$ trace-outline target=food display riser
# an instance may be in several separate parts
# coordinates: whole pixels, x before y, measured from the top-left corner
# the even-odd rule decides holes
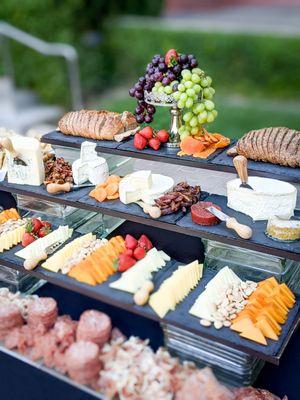
[[[100,203],[89,197],[90,188],[84,188],[71,192],[54,195],[47,192],[44,186],[35,186],[11,184],[4,181],[0,183],[0,189],[9,192],[33,197],[34,198],[46,201],[100,213],[142,224],[150,226],[201,238],[213,240],[235,246],[297,261],[300,261],[300,240],[293,243],[285,243],[272,240],[265,235],[266,221],[260,221],[254,222],[246,215],[227,208],[227,197],[213,194],[207,197],[205,192],[203,195],[203,199],[210,201],[221,206],[222,210],[231,216],[236,217],[239,222],[247,224],[253,229],[253,238],[249,240],[245,240],[238,237],[234,232],[227,229],[224,222],[218,225],[208,227],[195,224],[192,222],[190,213],[185,215],[181,214],[172,214],[168,216],[164,216],[158,219],[153,219],[143,212],[141,208],[135,204],[131,204],[125,205],[118,200],[104,202]]]
[[[212,327],[208,328],[202,326],[197,318],[191,316],[188,312],[198,296],[204,290],[205,286],[214,276],[216,272],[206,269],[204,275],[196,289],[191,292],[184,301],[177,306],[175,311],[168,313],[165,318],[161,319],[156,315],[149,305],[143,307],[135,305],[131,294],[109,288],[109,283],[117,279],[117,275],[111,276],[107,282],[97,286],[93,286],[81,283],[62,274],[48,271],[39,266],[28,273],[38,278],[46,280],[54,284],[101,301],[119,308],[147,318],[154,321],[170,324],[207,338],[268,361],[278,364],[283,351],[296,328],[299,320],[298,314],[300,302],[299,298],[291,311],[278,342],[269,341],[268,347],[240,338],[238,334],[228,329],[217,330]],[[119,234],[123,235],[129,232],[134,235],[146,234],[153,240],[153,244],[171,256],[172,260],[161,270],[154,275],[155,290],[181,264],[197,259],[202,263],[204,258],[204,248],[200,239],[174,232],[166,234],[164,230],[153,228],[149,226],[126,221],[114,231],[113,235]],[[0,258],[1,264],[23,272],[22,260],[14,255],[21,246],[17,246],[12,249],[1,254]]]
[[[123,143],[104,141],[100,141],[65,135],[58,131],[54,131],[47,134],[42,137],[42,142],[45,143],[79,149],[83,141],[88,140],[97,144],[96,150],[100,153],[112,154],[120,156],[129,157],[161,162],[170,164],[186,166],[210,170],[235,173],[236,171],[232,163],[232,157],[227,156],[226,152],[229,148],[221,149],[216,152],[207,159],[201,159],[190,156],[180,157],[176,155],[178,150],[163,147],[157,151],[150,149],[145,149],[141,151],[134,148],[133,143],[133,138]],[[261,176],[269,178],[278,179],[289,182],[300,183],[300,175],[299,168],[283,167],[279,165],[261,162],[257,162],[249,161],[248,169],[249,175]],[[232,140],[233,145],[236,140]]]

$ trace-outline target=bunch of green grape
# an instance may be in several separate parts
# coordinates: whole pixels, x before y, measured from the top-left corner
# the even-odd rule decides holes
[[[184,125],[180,128],[179,132],[182,140],[186,136],[198,134],[202,129],[202,124],[213,122],[217,115],[213,101],[212,101],[215,91],[213,87],[211,87],[212,81],[211,77],[205,75],[204,71],[199,68],[195,68],[191,70],[186,69],[181,72],[182,80],[178,83],[173,81],[170,89],[166,89],[169,87],[164,87],[163,89],[173,90],[173,97],[177,102],[178,108],[186,110],[183,116]],[[175,92],[174,89],[178,89]]]

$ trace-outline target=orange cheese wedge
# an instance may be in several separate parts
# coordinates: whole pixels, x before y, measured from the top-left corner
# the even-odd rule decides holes
[[[256,342],[263,345],[267,345],[267,342],[263,334],[260,329],[255,326],[252,327],[247,329],[240,333],[240,336]]]

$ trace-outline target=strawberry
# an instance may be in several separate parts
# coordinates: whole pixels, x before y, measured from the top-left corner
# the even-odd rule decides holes
[[[39,238],[45,237],[46,236],[50,233],[51,229],[45,226],[43,227],[39,230],[37,234]]]
[[[140,134],[138,133],[136,133],[134,137],[134,144],[135,148],[139,150],[143,150],[147,145],[147,139]]]
[[[151,126],[146,126],[146,127],[139,131],[138,133],[144,137],[145,138],[149,140],[150,139],[153,137],[153,130]]]
[[[177,51],[175,49],[171,49],[166,53],[165,58],[165,64],[169,67],[171,67],[177,64],[179,56],[178,55]]]
[[[142,234],[138,241],[138,246],[143,248],[147,251],[149,251],[152,247],[153,249],[153,245],[152,243],[147,236],[143,234],[143,236]]]
[[[157,140],[158,138],[160,142],[164,143],[168,142],[169,138],[169,133],[165,130],[159,130],[156,134]]]
[[[148,145],[149,143],[149,145],[152,149],[157,150],[160,148],[161,144],[160,140],[157,138],[152,138],[151,140],[150,138]]]
[[[22,246],[25,247],[34,242],[36,239],[33,234],[29,233],[30,232],[25,232],[22,239]]]
[[[43,227],[47,227],[47,228],[51,229],[52,225],[50,222],[46,221],[42,221],[42,223]]]
[[[134,250],[137,247],[138,243],[138,242],[132,235],[128,234],[127,234],[125,238],[125,247],[128,249]]]
[[[144,258],[146,254],[146,252],[145,248],[139,246],[137,247],[136,247],[133,253],[133,256],[138,260],[140,260]]]
[[[126,249],[123,254],[127,255],[131,257],[133,256],[133,250],[131,249]]]
[[[36,218],[32,218],[31,220],[32,228],[32,232],[36,234],[43,226],[42,221],[40,219]]]
[[[133,266],[136,262],[137,261],[133,258],[125,254],[121,254],[119,257],[119,266],[118,270],[119,272],[123,272],[127,270]]]

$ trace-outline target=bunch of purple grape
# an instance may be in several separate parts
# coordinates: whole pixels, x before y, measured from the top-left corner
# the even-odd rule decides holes
[[[137,83],[129,90],[129,95],[136,98],[138,103],[135,110],[136,119],[138,123],[151,123],[153,119],[153,116],[156,110],[154,106],[146,103],[144,97],[144,91],[150,92],[154,86],[156,82],[161,82],[163,86],[168,86],[172,82],[181,78],[180,74],[183,69],[191,69],[197,67],[198,63],[194,55],[178,54],[173,49],[166,53],[165,57],[161,55],[155,55],[147,66],[145,73],[145,75],[139,78]],[[172,59],[168,56],[169,52],[172,56]],[[173,90],[177,90],[176,84]]]

